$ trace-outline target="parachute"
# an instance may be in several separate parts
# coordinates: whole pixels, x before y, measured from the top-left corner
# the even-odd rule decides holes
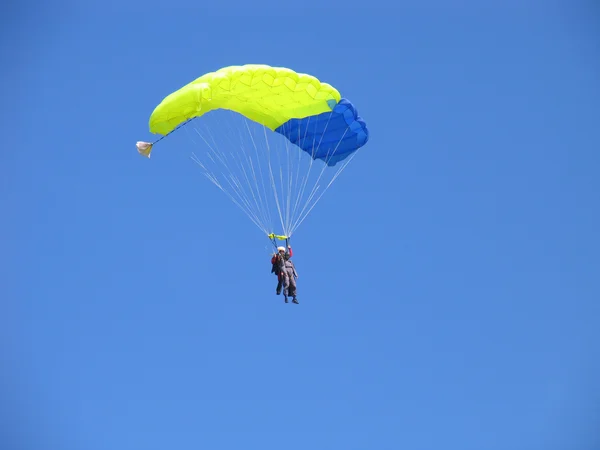
[[[369,138],[368,128],[352,103],[341,96],[337,89],[309,74],[299,73],[287,68],[256,64],[231,66],[203,75],[164,98],[151,114],[149,121],[149,131],[162,136],[154,142],[137,141],[138,152],[149,158],[155,144],[180,128],[194,131],[189,137],[203,149],[200,156],[194,152],[193,159],[211,182],[221,190],[272,240],[289,238],[310,212],[325,192]],[[272,217],[279,217],[282,234],[276,234]]]

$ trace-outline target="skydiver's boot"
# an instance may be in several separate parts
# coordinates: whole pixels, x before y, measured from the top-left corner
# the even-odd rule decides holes
[[[284,292],[284,297],[285,303],[288,303],[288,297]]]
[[[292,300],[293,303],[298,304],[300,303],[298,301],[295,295]]]

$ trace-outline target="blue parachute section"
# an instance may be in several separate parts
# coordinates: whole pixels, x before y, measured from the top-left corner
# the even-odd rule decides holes
[[[359,117],[356,109],[352,103],[345,99],[341,99],[335,106],[332,111],[300,119],[292,119],[278,127],[275,131],[285,136],[293,143],[309,154],[314,159],[321,159],[329,166],[333,166],[338,162],[344,159],[366,143],[369,137],[369,133],[365,122]]]

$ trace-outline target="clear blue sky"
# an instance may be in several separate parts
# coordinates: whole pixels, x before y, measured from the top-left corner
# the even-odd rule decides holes
[[[300,2],[142,2],[21,6],[2,6],[0,57],[2,62],[1,235],[0,416],[2,449],[145,450],[183,449],[332,450],[593,450],[600,447],[600,357],[600,212],[600,59],[600,10],[590,2],[477,2],[425,2],[418,6],[383,7],[384,2]],[[231,64],[260,63],[290,67],[332,83],[356,105],[370,128],[372,138],[293,236],[301,305],[286,304],[275,295],[266,237],[201,174],[189,158],[194,146],[169,147],[146,160],[135,151],[135,141],[153,139],[147,128],[150,112],[165,95],[202,74]]]

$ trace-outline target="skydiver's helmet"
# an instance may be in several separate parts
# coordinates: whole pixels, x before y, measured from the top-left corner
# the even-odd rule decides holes
[[[285,248],[282,246],[281,246],[277,248],[278,252],[285,252]]]

